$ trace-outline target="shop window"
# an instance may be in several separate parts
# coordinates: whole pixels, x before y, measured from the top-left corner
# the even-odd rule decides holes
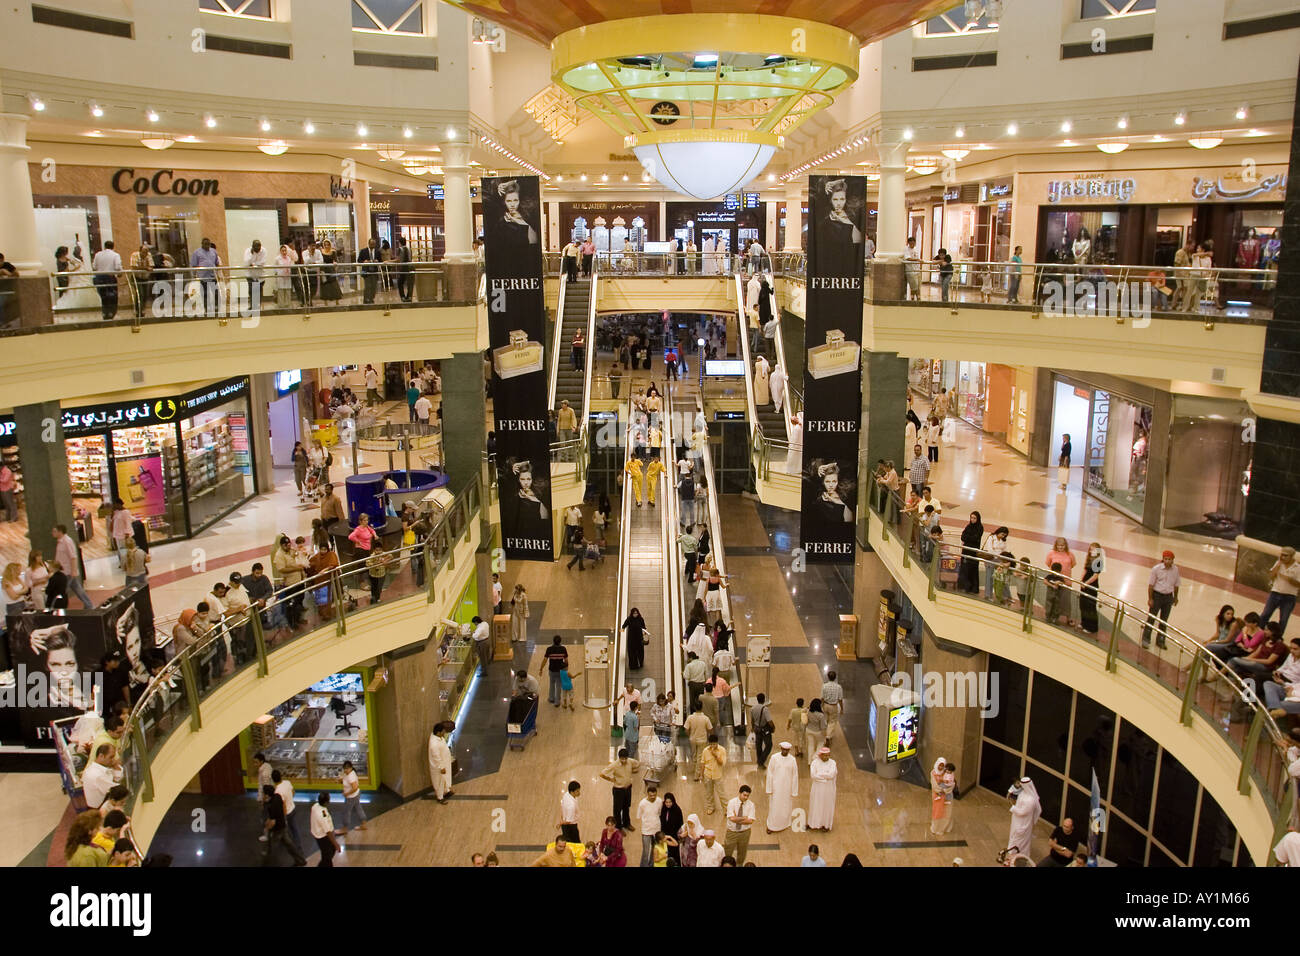
[[[1152,837],[1178,858],[1186,860],[1191,851],[1192,829],[1198,782],[1169,751],[1164,750],[1162,754],[1157,792],[1155,813],[1152,822]]]
[[[1026,749],[1026,755],[1060,773],[1064,773],[1073,694],[1070,687],[1040,673],[1034,673],[1031,699],[1030,718]]]
[[[982,721],[984,736],[1019,751],[1022,747],[1026,713],[1026,697],[1029,680],[1029,671],[1023,665],[991,655],[988,666],[989,673],[999,676],[995,685],[990,678],[990,689],[995,688],[999,698],[995,714]]]
[[[996,32],[998,26],[989,22],[984,3],[958,5],[950,10],[926,21],[925,36],[947,36],[977,33]],[[968,17],[968,11],[977,15]]]
[[[190,513],[191,534],[196,533],[253,493],[246,399],[239,399],[182,421],[181,430]]]
[[[995,794],[1005,794],[1012,784],[1021,777],[1021,760],[1020,756],[986,740],[982,745],[979,772],[979,785]]]
[[[1141,14],[1153,13],[1156,8],[1156,0],[1081,0],[1081,19],[1117,18]]]
[[[1151,797],[1154,783],[1156,758],[1158,747],[1154,741],[1130,722],[1121,720],[1119,737],[1113,774],[1111,802],[1114,809],[1144,824],[1149,819]]]
[[[352,0],[353,31],[414,35],[425,35],[423,0]]]
[[[1146,836],[1126,820],[1114,813],[1108,816],[1103,855],[1119,867],[1144,867],[1147,842]]]
[[[1195,840],[1194,857],[1190,864],[1199,868],[1212,867],[1232,867],[1237,834],[1231,821],[1208,791],[1203,789]]]
[[[1088,455],[1088,491],[1107,500],[1138,519],[1143,515],[1146,489],[1152,409],[1110,393],[1096,391],[1093,398],[1092,425]]]
[[[199,0],[199,8],[205,11],[246,18],[257,19],[273,19],[272,0]]]
[[[1069,771],[1070,780],[1090,791],[1093,771],[1104,794],[1108,786],[1110,770],[1114,748],[1115,716],[1112,711],[1084,695],[1078,695],[1076,699]]]

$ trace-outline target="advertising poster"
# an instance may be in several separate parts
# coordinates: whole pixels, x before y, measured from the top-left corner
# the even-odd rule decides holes
[[[806,357],[801,514],[801,544],[809,562],[853,562],[861,394],[860,362],[866,204],[866,177],[810,176],[810,226],[808,232]]]
[[[890,708],[886,761],[893,762],[915,756],[917,749],[917,735],[919,720],[919,707],[914,703]]]
[[[496,440],[503,547],[508,559],[550,561],[554,559],[549,474],[550,452],[547,428],[547,382],[544,357],[545,316],[540,218],[539,181],[537,177],[489,178],[482,179],[483,228]]]
[[[115,458],[118,493],[130,510],[138,516],[159,516],[165,514],[166,500],[163,479],[163,461],[161,455],[154,453]]]
[[[107,616],[99,609],[58,613],[32,612],[10,619],[9,650],[13,668],[13,684],[0,685],[0,709],[16,713],[23,744],[32,748],[52,746],[50,721],[78,716],[90,709],[95,699],[101,661],[108,645]]]

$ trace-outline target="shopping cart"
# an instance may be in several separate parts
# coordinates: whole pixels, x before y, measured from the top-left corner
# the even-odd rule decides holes
[[[538,697],[533,694],[511,697],[507,721],[507,739],[509,749],[525,750],[528,738],[536,734],[536,722],[538,710]]]
[[[676,771],[676,747],[669,741],[665,741],[656,735],[652,735],[641,742],[640,757],[646,783],[659,785],[673,777]]]

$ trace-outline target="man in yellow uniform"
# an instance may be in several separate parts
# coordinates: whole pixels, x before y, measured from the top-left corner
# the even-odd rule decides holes
[[[645,468],[645,476],[650,507],[655,507],[656,491],[660,477],[666,469],[660,459],[656,454]]]
[[[643,472],[640,459],[634,456],[629,458],[625,465],[625,472],[627,477],[625,481],[625,492],[627,484],[631,484],[637,507],[642,507],[643,491]]]

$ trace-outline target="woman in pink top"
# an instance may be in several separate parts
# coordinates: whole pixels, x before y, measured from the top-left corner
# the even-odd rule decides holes
[[[359,518],[359,524],[349,535],[349,539],[364,556],[368,556],[374,541],[380,537],[371,525],[368,513],[363,512]]]
[[[712,675],[713,693],[718,703],[719,727],[732,727],[731,690],[731,686],[721,674],[718,668],[714,666]]]
[[[1059,563],[1061,567],[1060,574],[1069,579],[1073,578],[1073,570],[1077,562],[1069,547],[1067,540],[1059,536],[1055,541],[1052,551],[1048,553],[1044,566],[1050,570],[1054,564]],[[1078,627],[1078,615],[1076,611],[1076,597],[1073,591],[1073,584],[1071,583],[1066,605],[1067,626]]]

